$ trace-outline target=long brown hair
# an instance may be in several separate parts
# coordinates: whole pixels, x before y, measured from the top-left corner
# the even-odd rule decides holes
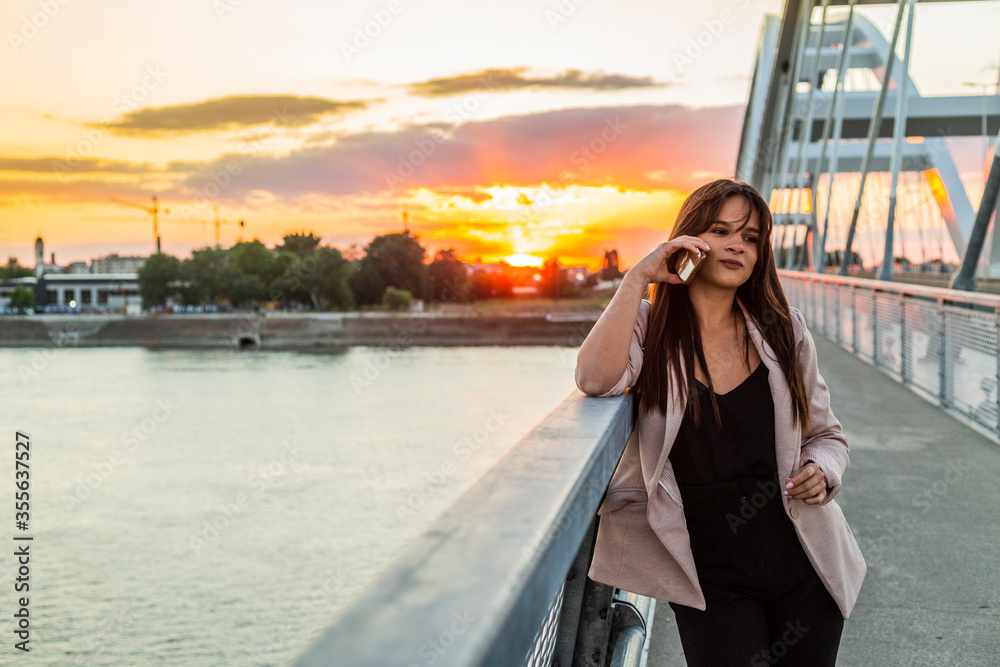
[[[669,239],[684,235],[696,236],[705,232],[715,222],[726,199],[731,196],[740,196],[749,204],[740,229],[748,225],[755,211],[761,230],[757,238],[757,259],[750,278],[737,288],[737,295],[774,351],[792,393],[794,420],[808,428],[808,406],[801,372],[794,349],[794,331],[788,304],[777,275],[770,240],[773,223],[768,205],[754,187],[734,178],[714,180],[698,188],[683,203]],[[651,310],[645,336],[643,362],[636,386],[640,410],[645,414],[656,408],[666,414],[671,383],[681,389],[681,357],[689,371],[683,396],[696,397],[694,365],[695,357],[706,371],[709,394],[717,424],[720,420],[712,379],[707,371],[699,327],[686,285],[658,282],[651,287]],[[688,407],[696,425],[700,422],[699,400],[688,400]],[[749,332],[744,325],[744,359],[749,370]]]

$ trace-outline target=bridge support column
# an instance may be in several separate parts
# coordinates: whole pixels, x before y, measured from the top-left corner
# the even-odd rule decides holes
[[[904,52],[902,76],[898,77],[897,98],[893,137],[893,150],[891,156],[891,177],[883,261],[879,276],[879,280],[892,281],[894,266],[894,228],[897,199],[897,189],[900,166],[902,159],[901,154],[907,115],[907,111],[910,55],[912,47],[914,15],[916,0],[909,0],[908,5],[906,46]]]
[[[816,167],[809,171],[806,161],[806,148],[811,141],[812,125],[816,90],[819,84],[819,70],[826,27],[829,0],[822,0],[822,12],[814,58],[810,67],[809,80],[809,90],[798,140],[798,150],[792,174],[797,195],[797,222],[806,225],[802,254],[795,261],[800,270],[804,264],[805,250],[810,231],[809,221],[813,216],[812,197],[810,193],[810,211],[806,214],[801,214],[801,197],[805,186],[804,171],[816,172]],[[805,20],[806,32],[803,49],[808,46],[811,29],[811,16],[807,15]]]
[[[949,286],[953,289],[969,291],[975,291],[975,273],[992,213],[997,208],[997,202],[1000,197],[1000,132],[998,132],[997,144],[986,184],[960,270],[956,273]]]
[[[818,187],[819,177],[823,170],[823,162],[831,120],[834,120],[833,135],[833,151],[831,159],[827,204],[822,227],[818,242],[816,271],[826,273],[826,257],[825,248],[832,201],[833,184],[838,168],[839,146],[842,130],[846,92],[844,88],[846,72],[849,66],[851,49],[853,41],[853,24],[855,5],[855,0],[850,0],[848,17],[845,24],[842,50],[838,57],[836,86],[830,103],[824,123],[823,137],[812,184],[813,207],[813,217],[816,222],[816,228],[819,229],[817,208],[819,203],[815,193]]]
[[[847,275],[847,267],[850,260],[853,240],[860,212],[867,175],[869,170],[874,148],[878,135],[884,108],[887,90],[891,79],[892,71],[895,60],[895,50],[899,35],[903,12],[905,7],[904,0],[900,0],[894,24],[893,33],[886,55],[884,72],[881,87],[869,125],[866,151],[863,157],[861,167],[861,177],[853,214],[844,250],[844,254],[838,275]]]
[[[780,105],[779,110],[774,119],[768,119],[765,111],[765,121],[777,121],[773,132],[768,133],[768,145],[775,134],[779,137],[770,160],[771,166],[761,193],[766,201],[775,187],[784,185],[788,167],[786,159],[788,146],[795,117],[794,105],[796,84],[800,74],[810,20],[811,0],[802,0],[797,3],[793,0],[788,0],[785,9],[776,68],[777,78],[771,81]],[[791,63],[782,62],[782,56],[790,50],[792,54]],[[786,46],[786,30],[789,36],[790,43]],[[792,8],[797,6],[797,11]]]

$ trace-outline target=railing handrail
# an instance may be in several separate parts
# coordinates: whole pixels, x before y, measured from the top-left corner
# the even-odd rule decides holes
[[[885,292],[891,292],[903,295],[921,297],[934,300],[943,300],[947,302],[975,304],[994,309],[1000,309],[1000,295],[988,294],[898,282],[891,282],[875,279],[784,269],[777,269],[778,277],[785,276],[799,280],[807,280],[842,285],[850,285]]]
[[[630,393],[612,398],[590,398],[575,389],[384,570],[377,579],[337,613],[328,628],[291,663],[298,666],[401,667],[427,663],[431,654],[435,665],[522,665],[584,539],[633,428]]]

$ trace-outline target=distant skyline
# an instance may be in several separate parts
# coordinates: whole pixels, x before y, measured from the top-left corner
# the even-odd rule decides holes
[[[709,0],[701,3],[585,0],[519,0],[491,5],[445,0],[332,3],[315,0],[183,0],[167,4],[104,0],[86,4],[14,0],[0,12],[0,63],[0,261],[11,255],[32,266],[34,237],[40,232],[61,265],[109,254],[147,254],[154,248],[151,223],[141,210],[113,204],[112,197],[148,206],[152,194],[160,199],[162,250],[180,256],[214,242],[214,204],[224,220],[245,219],[248,226],[222,225],[222,245],[256,237],[271,247],[288,231],[312,231],[334,246],[364,245],[376,234],[402,229],[402,212],[432,258],[435,251],[453,246],[463,261],[527,254],[597,268],[606,249],[617,248],[623,268],[631,265],[667,237],[681,202],[697,184],[733,173],[755,50],[765,13],[781,13],[781,0]],[[963,82],[996,79],[1000,10],[995,2],[918,5],[913,73],[922,94],[973,94]],[[866,14],[883,23],[892,17],[892,7],[864,8]],[[955,34],[963,34],[962,49],[953,48]]]

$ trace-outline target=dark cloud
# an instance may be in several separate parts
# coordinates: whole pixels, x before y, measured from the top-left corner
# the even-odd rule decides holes
[[[23,158],[6,158],[0,157],[0,171],[20,172],[59,173],[147,173],[155,170],[154,166],[147,163],[136,163],[116,160],[93,158],[53,157]]]
[[[580,70],[571,69],[552,77],[537,76],[533,77],[523,76],[528,68],[524,67],[515,68],[494,68],[453,76],[433,79],[409,85],[410,93],[426,97],[434,97],[452,95],[473,91],[491,91],[514,90],[529,88],[561,88],[603,90],[617,90],[650,87],[659,87],[667,84],[655,82],[651,77],[633,77],[616,74],[605,74],[601,72],[586,74]]]
[[[155,135],[233,129],[273,123],[280,126],[293,127],[311,124],[323,117],[367,108],[368,101],[338,101],[321,98],[284,95],[236,95],[194,103],[141,109],[127,113],[117,121],[99,125],[103,129],[122,134]]]
[[[481,188],[499,184],[533,187],[546,183],[555,188],[575,184],[644,190],[677,189],[688,191],[701,184],[700,172],[734,172],[744,106],[736,106],[695,109],[678,105],[647,105],[560,110],[456,125],[435,124],[412,126],[391,133],[370,132],[344,136],[333,145],[305,148],[280,157],[225,155],[192,171],[172,195],[183,199],[205,192],[240,201],[252,190],[266,190],[283,199],[292,200],[312,194],[332,196],[390,191],[400,195],[411,189]],[[227,170],[231,174],[221,192],[214,185]]]
[[[65,181],[47,180],[0,179],[0,199],[23,197],[37,197],[49,202],[74,202],[107,203],[113,198],[131,199],[135,201],[145,201],[155,193],[134,184],[82,179]]]

